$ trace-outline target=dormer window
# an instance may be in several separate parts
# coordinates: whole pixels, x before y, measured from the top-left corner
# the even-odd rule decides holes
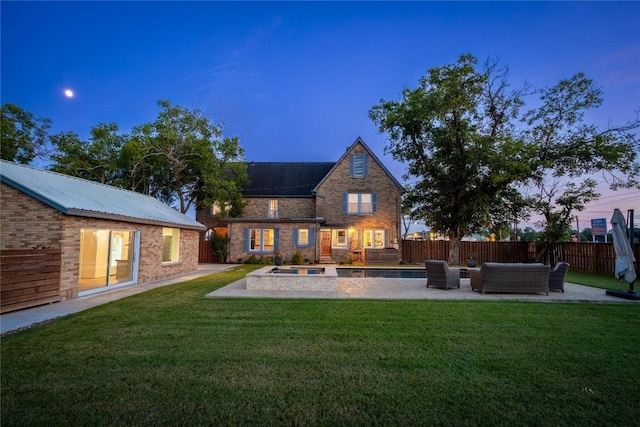
[[[361,178],[368,176],[368,154],[364,153],[355,153],[350,155],[350,177]]]

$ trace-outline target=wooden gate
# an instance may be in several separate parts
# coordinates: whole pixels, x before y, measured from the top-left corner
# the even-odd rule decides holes
[[[205,233],[201,233],[201,237],[199,241],[199,263],[225,263],[226,260],[215,254],[211,245],[211,241],[210,239],[213,233],[218,236],[227,238],[228,232],[227,227],[214,227],[206,231]]]

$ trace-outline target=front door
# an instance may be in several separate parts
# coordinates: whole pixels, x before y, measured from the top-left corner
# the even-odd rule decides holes
[[[320,249],[320,259],[331,259],[331,230],[320,230],[320,242],[321,240]]]

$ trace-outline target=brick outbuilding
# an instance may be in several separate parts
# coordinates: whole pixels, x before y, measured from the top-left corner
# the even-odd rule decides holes
[[[2,161],[0,165],[0,201],[1,205],[0,226],[0,248],[4,254],[43,250],[58,251],[61,262],[59,278],[58,301],[122,286],[135,285],[197,270],[199,232],[206,229],[203,225],[154,198],[137,193],[77,178]],[[7,295],[3,282],[3,297]],[[3,269],[3,278],[9,277]]]

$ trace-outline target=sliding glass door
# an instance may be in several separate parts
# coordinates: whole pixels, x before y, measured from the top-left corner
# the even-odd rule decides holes
[[[110,286],[134,283],[137,281],[137,268],[139,232],[126,230],[92,229],[82,229],[80,243],[79,292],[93,290]]]

